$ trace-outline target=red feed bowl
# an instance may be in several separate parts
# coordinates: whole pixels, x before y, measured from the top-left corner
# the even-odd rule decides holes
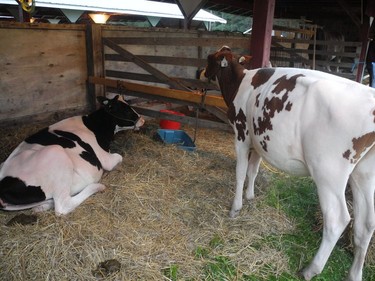
[[[165,119],[161,119],[159,125],[161,129],[178,130],[180,129],[182,123],[174,121]],[[166,109],[164,110],[160,110],[160,112],[177,115],[181,116],[185,116],[182,113],[170,110],[166,110]]]

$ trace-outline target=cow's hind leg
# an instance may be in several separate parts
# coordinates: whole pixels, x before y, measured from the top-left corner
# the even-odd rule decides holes
[[[253,199],[255,195],[254,194],[254,190],[255,180],[258,173],[260,164],[261,162],[261,158],[257,152],[253,150],[251,153],[248,165],[247,175],[248,179],[248,186],[246,191],[246,195],[245,195],[247,200]]]
[[[101,191],[105,189],[105,185],[98,183],[94,183],[87,185],[82,191],[77,194],[73,196],[72,196],[65,194],[65,196],[60,196],[56,198],[54,198],[55,202],[55,213],[58,215],[65,215],[71,212],[76,208],[84,201],[89,197],[95,193]]]
[[[302,271],[302,274],[305,280],[310,280],[316,275],[321,273],[332,251],[340,236],[350,221],[349,211],[348,213],[345,197],[345,191],[349,173],[344,167],[340,169],[339,165],[335,165],[323,166],[321,165],[311,172],[311,174],[317,186],[321,210],[323,215],[323,237],[318,251],[309,266]]]
[[[249,159],[250,144],[250,140],[246,139],[245,141],[236,141],[235,145],[237,158],[236,167],[236,187],[235,196],[229,216],[233,218],[237,216],[242,208],[243,192],[244,183],[246,178],[247,171]]]
[[[375,161],[375,156],[370,159],[366,157],[359,162],[352,174],[350,178],[350,184],[353,194],[354,232],[354,260],[351,268],[349,272],[348,281],[358,281],[362,280],[362,271],[365,258],[368,247],[375,228],[374,196],[375,186],[375,173],[374,169]]]

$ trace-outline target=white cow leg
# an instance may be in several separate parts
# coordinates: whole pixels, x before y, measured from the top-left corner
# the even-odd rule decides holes
[[[345,193],[346,182],[342,182],[343,174],[339,177],[331,177],[330,180],[324,181],[325,180],[315,181],[317,186],[320,204],[323,216],[323,237],[318,251],[309,266],[302,271],[302,274],[305,280],[311,280],[316,275],[321,273],[330,255],[340,236],[350,221],[350,216],[346,206]],[[335,173],[331,173],[325,169],[325,174],[332,176]]]
[[[123,158],[120,154],[116,153],[111,154],[104,151],[99,156],[100,158],[98,159],[102,159],[102,165],[103,169],[107,171],[111,171],[115,168],[122,162]]]
[[[62,198],[55,198],[55,211],[56,215],[65,215],[71,212],[81,204],[82,202],[95,193],[101,191],[105,189],[105,185],[98,183],[94,183],[87,186],[80,192],[74,196],[70,196]]]
[[[258,173],[260,164],[261,162],[261,158],[257,152],[255,151],[251,151],[250,159],[249,160],[247,173],[248,181],[248,186],[246,192],[246,199],[249,200],[253,199],[255,197],[254,192],[254,190],[255,180]]]
[[[53,209],[54,205],[54,201],[52,199],[44,201],[42,204],[41,204],[33,208],[32,207],[32,211],[37,212],[41,212],[46,211],[52,209]]]
[[[244,183],[246,178],[247,169],[249,160],[249,145],[246,141],[244,142],[240,141],[236,141],[236,152],[237,156],[236,171],[236,187],[235,196],[229,216],[233,218],[237,216],[242,208],[243,192]]]
[[[372,236],[375,228],[374,196],[375,182],[375,176],[371,170],[370,173],[360,173],[357,168],[353,173],[350,179],[350,184],[353,194],[354,232],[354,259],[348,277],[348,281],[362,281],[362,272],[366,254]],[[367,168],[371,169],[373,166],[366,165],[365,169]]]

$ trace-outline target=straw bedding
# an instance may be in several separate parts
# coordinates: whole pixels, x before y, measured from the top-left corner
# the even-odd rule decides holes
[[[149,122],[142,132],[121,132],[116,137],[111,150],[124,155],[124,161],[116,170],[104,175],[101,181],[107,186],[106,190],[91,197],[68,216],[58,217],[51,211],[36,214],[36,220],[31,224],[6,224],[18,213],[32,215],[30,210],[14,213],[0,212],[0,280],[164,280],[163,271],[173,265],[178,265],[178,279],[202,280],[203,265],[208,262],[205,257],[197,254],[197,249],[207,248],[211,256],[228,256],[238,269],[237,276],[259,272],[264,265],[271,265],[276,275],[288,270],[288,259],[284,254],[261,244],[262,237],[274,233],[294,231],[294,224],[282,213],[264,204],[264,190],[269,180],[269,173],[261,169],[257,182],[256,199],[250,204],[246,204],[240,216],[235,219],[228,218],[229,208],[234,195],[235,177],[235,159],[232,133],[199,128],[197,138],[197,151],[192,153],[156,141],[152,138],[158,124]],[[38,129],[41,125],[17,130],[1,129],[2,139],[0,144],[2,162],[23,138]],[[193,135],[192,129],[185,128],[189,135]],[[220,243],[212,243],[215,239]]]

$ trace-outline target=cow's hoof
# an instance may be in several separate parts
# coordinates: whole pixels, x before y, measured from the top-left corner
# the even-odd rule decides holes
[[[98,184],[97,189],[98,192],[104,191],[106,188],[106,186],[102,184]]]
[[[306,268],[305,269],[301,269],[297,274],[297,276],[303,280],[310,281],[313,276],[309,276],[311,275],[305,271],[307,271]]]
[[[231,217],[229,218],[234,218],[238,216],[240,212],[240,210],[231,210],[229,216]]]

